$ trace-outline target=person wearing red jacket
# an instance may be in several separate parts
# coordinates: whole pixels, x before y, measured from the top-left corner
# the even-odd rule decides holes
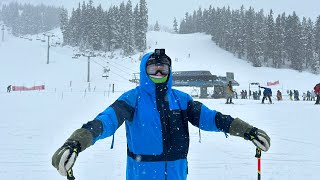
[[[320,83],[319,83],[315,85],[314,90],[315,93],[317,97],[315,105],[316,104],[320,104]]]

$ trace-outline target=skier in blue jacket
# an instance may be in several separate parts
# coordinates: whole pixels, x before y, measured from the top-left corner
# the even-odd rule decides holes
[[[272,90],[270,88],[259,86],[259,88],[263,88],[264,89],[263,93],[262,104],[264,104],[264,101],[265,99],[269,99],[269,103],[272,104],[271,95],[272,97]]]
[[[172,77],[171,60],[165,53],[165,49],[156,49],[155,52],[148,53],[143,56],[140,67],[140,86],[126,92],[122,95],[111,105],[97,116],[94,120],[90,121],[75,131],[59,149],[54,154],[52,158],[52,164],[58,171],[61,175],[66,176],[70,171],[80,153],[100,139],[112,136],[119,127],[124,123],[126,128],[127,136],[127,157],[126,180],[148,180],[152,179],[163,180],[185,180],[187,177],[187,157],[189,146],[189,132],[188,128],[189,122],[202,130],[228,133],[252,141],[254,145],[264,151],[268,151],[270,144],[270,138],[264,131],[252,126],[238,118],[234,118],[230,116],[208,108],[200,102],[193,100],[190,95],[172,88]]]

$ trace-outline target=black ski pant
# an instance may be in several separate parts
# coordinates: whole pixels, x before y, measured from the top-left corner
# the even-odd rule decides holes
[[[262,103],[264,103],[264,100],[268,98],[271,105],[272,103],[271,96],[269,95],[264,95],[263,100],[262,98]]]
[[[314,104],[320,104],[320,94],[317,95],[316,103]]]

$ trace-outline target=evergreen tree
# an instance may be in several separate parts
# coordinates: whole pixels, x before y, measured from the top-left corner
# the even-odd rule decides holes
[[[211,39],[220,47],[232,53],[240,58],[245,58],[255,66],[262,66],[262,62],[267,66],[272,66],[279,69],[281,66],[288,65],[295,69],[300,71],[311,66],[314,73],[320,65],[320,32],[320,21],[314,26],[311,20],[303,19],[302,24],[295,12],[287,17],[285,13],[279,15],[274,19],[272,9],[266,17],[261,9],[257,14],[251,6],[247,11],[242,5],[240,10],[232,10],[228,7],[214,9],[211,5],[208,10],[200,8],[191,15],[187,11],[184,18],[180,23],[179,33],[183,34],[187,33],[204,32],[211,35]]]
[[[81,18],[80,25],[81,29],[79,33],[80,33],[81,38],[80,41],[80,45],[79,45],[81,50],[83,50],[87,49],[89,42],[89,33],[91,29],[90,28],[90,21],[88,17],[89,17],[89,11],[85,2],[84,0],[81,7]]]
[[[198,11],[196,13],[196,19],[195,17],[196,22],[194,22],[196,26],[196,31],[194,32],[204,32],[204,26],[205,26],[203,17],[203,13],[201,7],[199,7]]]
[[[126,17],[126,10],[124,2],[123,1],[120,5],[119,10],[119,15],[118,17],[119,21],[118,21],[120,28],[119,35],[119,39],[117,41],[121,49],[124,49],[125,45],[126,31],[125,21]]]
[[[234,55],[237,56],[237,55],[240,50],[239,51],[240,43],[240,35],[241,23],[240,14],[239,10],[234,10],[236,11],[232,11],[232,21],[231,27],[232,38],[233,36],[232,42],[231,49]]]
[[[74,16],[74,25],[75,23],[73,30],[73,40],[75,44],[73,45],[78,46],[79,46],[81,42],[81,39],[82,37],[80,32],[82,31],[81,22],[81,6],[79,2],[78,7],[79,8],[77,8],[74,14],[75,18]]]
[[[320,67],[319,68],[320,62],[320,16],[318,16],[315,24],[314,34],[315,44],[315,57],[314,70],[319,69]]]
[[[253,63],[255,67],[260,67],[262,66],[262,62],[264,58],[265,54],[264,55],[267,35],[267,27],[266,23],[263,9],[261,9],[256,15],[255,19],[254,28],[254,39],[255,49],[254,54],[255,52],[254,58],[255,56]]]
[[[63,42],[67,44],[68,44],[68,37],[69,39],[68,35],[69,36],[67,32],[68,32],[68,28],[67,30],[68,24],[68,11],[66,9],[62,9],[61,13],[60,14],[60,29],[62,33],[63,37]]]
[[[22,5],[15,2],[16,3],[10,3],[2,6],[1,14],[3,21],[6,25],[12,29],[12,35],[17,36],[28,34],[35,34],[53,29],[54,28],[59,27],[59,15],[62,10],[61,8],[50,7],[42,5],[35,6],[30,4],[26,4]]]
[[[307,20],[304,16],[301,23],[301,29],[302,27],[301,34],[301,39],[300,37],[301,43],[301,51],[302,55],[301,58],[302,58],[301,60],[304,64],[305,65],[307,61],[306,59],[307,51],[307,38],[308,40],[307,35]]]
[[[173,24],[173,28],[175,33],[178,33],[178,24],[176,18],[174,18]]]
[[[226,8],[228,9],[225,9],[223,18],[224,24],[224,44],[224,49],[228,50],[226,51],[231,51],[234,38],[232,34],[232,20],[230,7]]]
[[[125,36],[126,36],[124,40],[125,44],[124,49],[124,53],[125,55],[129,55],[133,54],[135,45],[134,42],[134,22],[132,9],[132,5],[130,0],[129,0],[126,5],[125,26],[126,24],[125,31]]]
[[[180,24],[179,34],[186,34],[186,21],[184,20],[182,20]]]
[[[306,54],[305,56],[306,60],[305,64],[306,68],[311,67],[316,63],[314,61],[313,63],[314,57],[314,35],[313,33],[314,25],[311,19],[309,18],[307,22],[305,30],[306,36],[306,48],[305,52]]]
[[[215,20],[215,25],[213,31],[213,39],[216,43],[218,46],[222,47],[224,38],[223,33],[224,29],[223,22],[224,24],[223,19],[223,10],[219,8],[217,8]]]
[[[281,30],[282,28],[283,34],[283,42],[282,57],[282,65],[283,65],[287,64],[285,63],[288,58],[287,45],[287,35],[288,37],[287,30],[287,19],[289,18],[287,18],[285,13],[282,13],[280,22],[282,27]]]
[[[120,13],[119,8],[115,6],[114,6],[110,9],[109,14],[110,24],[111,42],[111,51],[113,51],[115,49],[120,48],[120,42],[119,42],[121,38],[120,37],[121,35],[120,30],[120,19],[118,18]]]
[[[101,30],[100,34],[101,38],[101,42],[102,50],[105,51],[110,51],[111,49],[111,39],[112,39],[110,15],[108,11],[103,11],[102,9],[101,16],[101,20],[100,26]]]
[[[240,9],[239,19],[240,19],[238,40],[239,46],[237,51],[238,53],[238,57],[241,58],[244,56],[245,56],[245,41],[246,37],[245,30],[246,32],[245,27],[245,10],[243,4]]]
[[[282,63],[284,58],[283,54],[284,50],[284,39],[285,41],[284,32],[284,28],[281,17],[279,14],[277,18],[276,17],[275,32],[275,49],[274,47],[275,53],[275,60],[276,64],[274,64],[276,68],[278,68],[280,67]]]
[[[76,15],[76,11],[73,8],[71,15],[68,25],[68,29],[67,27],[68,33],[66,34],[70,36],[67,37],[67,43],[72,46],[76,46],[78,45],[77,43],[77,39],[75,35],[77,32],[77,27],[78,25],[76,19],[77,19]]]
[[[158,23],[158,21],[156,21],[156,24],[154,26],[154,31],[160,31],[160,27]]]
[[[140,17],[139,8],[138,4],[137,4],[134,9],[133,15],[134,23],[134,30],[135,28],[134,35],[134,42],[137,50],[141,51],[140,48],[142,46],[141,39],[142,29],[140,21]]]
[[[247,57],[248,61],[252,62],[253,64],[253,66],[258,67],[261,65],[259,64],[261,63],[257,62],[256,51],[255,47],[256,48],[254,32],[255,13],[253,8],[251,7],[246,11],[245,22],[245,31],[247,35],[245,40]]]
[[[210,11],[206,9],[203,10],[202,22],[203,20],[203,25],[202,29],[203,27],[203,32],[207,33],[208,34],[209,34],[210,24],[210,18],[209,20],[210,16],[209,18],[210,14]]]
[[[141,39],[141,45],[137,48],[141,51],[144,51],[146,48],[147,47],[146,42],[146,36],[148,25],[148,12],[146,0],[140,0],[140,17],[141,27],[139,29],[141,28],[141,35],[140,33]]]
[[[104,41],[106,37],[104,33],[104,25],[107,25],[103,23],[108,23],[104,21],[104,12],[102,8],[101,4],[95,9],[94,10],[94,15],[95,19],[94,20],[94,27],[95,27],[94,31],[93,40],[94,40],[92,46],[93,50],[101,50],[103,46],[102,47],[103,41]]]
[[[271,9],[266,22],[267,28],[267,35],[265,47],[265,50],[264,59],[266,63],[270,58],[272,61],[272,63],[273,67],[277,67],[277,63],[275,61],[275,50],[274,48],[276,43],[275,42],[275,27],[273,15],[273,11]]]
[[[289,22],[289,26],[291,30],[289,31],[291,35],[291,40],[292,44],[290,44],[289,49],[289,54],[288,52],[289,57],[289,61],[291,61],[291,67],[294,69],[301,71],[303,62],[301,61],[302,57],[301,49],[302,49],[301,43],[301,39],[302,29],[301,24],[299,18],[294,11],[293,14]]]

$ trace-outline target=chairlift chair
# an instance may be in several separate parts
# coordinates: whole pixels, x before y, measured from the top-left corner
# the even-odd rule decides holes
[[[109,73],[110,69],[109,67],[104,67],[103,72],[102,78],[103,77],[108,78],[109,77]]]
[[[78,53],[77,53],[75,54],[74,54],[72,58],[77,59],[82,55]]]

